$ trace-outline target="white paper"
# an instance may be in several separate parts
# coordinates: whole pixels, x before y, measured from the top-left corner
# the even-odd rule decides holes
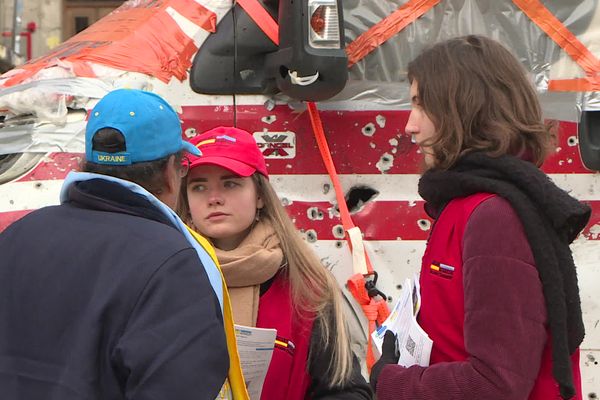
[[[372,333],[373,342],[381,355],[383,339],[386,331],[389,330],[397,335],[397,345],[400,355],[398,364],[407,367],[414,365],[428,366],[433,342],[428,336],[426,332],[418,325],[416,317],[420,309],[421,302],[420,289],[417,276],[414,276],[413,280],[407,278],[404,283],[398,300],[392,309],[389,316],[380,327],[380,328]]]
[[[276,336],[276,329],[268,329],[251,327],[239,325],[235,325],[235,330],[239,355],[242,369],[247,389],[251,400],[259,400],[260,398],[264,381],[272,356],[274,348]]]

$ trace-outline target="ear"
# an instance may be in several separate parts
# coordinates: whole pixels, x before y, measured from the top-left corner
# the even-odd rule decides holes
[[[264,203],[262,199],[258,194],[257,197],[257,203],[256,208],[258,209],[262,209],[264,207]]]
[[[165,191],[170,192],[178,191],[181,183],[181,179],[179,175],[179,171],[177,166],[175,164],[175,156],[170,156],[166,167],[164,171],[164,177]]]
[[[164,187],[160,194],[156,195],[159,199],[173,209],[176,210],[181,184],[179,169],[175,162],[175,156],[171,156],[163,172],[163,177]]]

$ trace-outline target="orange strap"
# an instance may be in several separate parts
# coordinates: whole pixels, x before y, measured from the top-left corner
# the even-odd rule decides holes
[[[344,195],[331,155],[325,136],[321,120],[315,103],[309,101],[307,104],[312,126],[320,152],[334,187],[343,226],[346,232],[355,227],[346,204]],[[369,334],[376,330],[376,322],[381,324],[390,314],[385,300],[377,300],[370,298],[365,287],[365,276],[357,273],[352,276],[348,282],[349,290],[361,306],[369,321]],[[238,2],[263,31],[278,45],[278,25],[264,9],[257,0],[238,0]],[[368,334],[367,364],[369,371],[374,361],[371,340],[372,335]],[[364,255],[368,274],[373,274],[373,269],[366,251]],[[347,233],[346,238],[352,250],[352,243]]]
[[[323,160],[328,173],[332,181],[334,188],[339,209],[342,223],[344,230],[352,229],[355,226],[352,220],[346,203],[344,194],[333,162],[328,144],[326,140],[322,123],[315,102],[307,102],[308,109],[314,134]],[[373,270],[369,261],[367,261],[368,272],[372,274]]]
[[[440,2],[440,0],[410,0],[393,13],[380,21],[358,37],[346,47],[346,51],[348,58],[348,66],[350,67],[363,58],[372,51],[388,40],[424,14]]]
[[[369,329],[367,353],[367,366],[370,372],[371,367],[375,361],[372,346],[372,339],[371,334],[376,328],[376,323],[382,324],[389,315],[389,310],[385,299],[376,300],[370,297],[365,287],[365,276],[356,272],[347,282],[349,291],[360,305],[369,322]],[[345,197],[334,165],[324,132],[323,126],[315,102],[307,102],[308,109],[314,134],[323,160],[334,187],[337,201],[343,226],[346,232],[350,229],[355,228],[345,201]],[[365,251],[365,256],[367,268],[369,275],[374,272],[367,253]],[[348,234],[346,234],[346,239],[351,249],[352,243]]]
[[[553,91],[575,91],[579,92],[592,91],[600,91],[600,76],[592,77],[570,79],[550,80],[549,83],[548,90]]]
[[[372,347],[372,338],[371,334],[376,330],[376,324],[382,325],[390,314],[388,306],[385,300],[383,299],[376,300],[375,298],[370,298],[365,287],[365,277],[360,274],[354,274],[347,282],[347,288],[360,305],[369,323],[369,331],[367,347],[366,361],[369,372],[375,361]]]
[[[541,30],[542,30],[557,44],[583,69],[587,76],[587,78],[550,81],[549,86],[549,90],[562,91],[586,91],[597,90],[600,85],[600,61],[580,42],[578,38],[565,27],[563,23],[559,20],[538,0],[512,0]]]
[[[279,45],[279,41],[278,24],[257,0],[237,0],[237,3],[248,13],[250,17],[269,38],[277,45]]]

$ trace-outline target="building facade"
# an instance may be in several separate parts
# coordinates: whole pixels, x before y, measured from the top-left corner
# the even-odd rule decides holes
[[[32,58],[40,57],[59,45],[70,37],[83,30],[104,16],[123,3],[123,0],[0,0],[0,30],[2,34],[0,38],[0,71],[3,72],[12,66],[21,64]],[[16,44],[13,40],[14,25],[18,34]],[[15,19],[15,9],[18,11]]]

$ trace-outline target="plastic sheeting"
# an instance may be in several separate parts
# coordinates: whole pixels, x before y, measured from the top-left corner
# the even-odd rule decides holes
[[[64,125],[60,126],[49,123],[43,124],[8,125],[2,128],[0,138],[0,154],[8,154],[29,152],[34,153],[61,152],[74,153],[81,152],[84,148],[84,135],[86,123],[86,112],[82,110],[77,111],[73,111],[67,116],[67,120]]]
[[[0,109],[10,109],[10,114],[6,113],[9,122],[11,116],[25,114],[32,114],[38,117],[38,121],[46,121],[60,125],[66,121],[67,113],[67,104],[72,108],[83,108],[90,98],[102,98],[112,87],[101,80],[89,78],[58,78],[51,74],[52,78],[40,80],[9,88],[0,91]],[[52,73],[56,69],[45,71]]]
[[[23,114],[33,114],[43,121],[64,124],[67,114],[67,108],[83,108],[89,99],[100,98],[109,91],[119,87],[150,88],[153,81],[168,83],[173,78],[184,80],[198,47],[210,33],[215,31],[217,22],[231,7],[232,0],[130,0],[97,23],[67,41],[47,55],[6,73],[0,77],[0,114],[9,118]]]
[[[548,92],[548,83],[566,79],[583,78],[585,74],[581,67],[531,20],[512,0],[344,0],[345,34],[349,52],[354,52],[353,47],[365,47],[368,51],[353,60],[358,60],[350,69],[350,79],[345,89],[331,101],[322,104],[322,109],[350,106],[357,109],[396,109],[409,107],[408,88],[406,81],[406,65],[425,47],[437,41],[470,33],[483,34],[499,40],[510,48],[529,70],[541,96],[546,117],[578,122],[580,110],[600,110],[600,92],[569,94]],[[68,107],[77,107],[95,96],[118,87],[152,86],[152,82],[173,82],[173,78],[182,79],[195,51],[232,4],[232,0],[130,0],[106,18],[68,41],[48,55],[0,77],[0,115],[33,114],[48,122],[64,123]],[[543,4],[593,54],[600,54],[600,13],[597,0],[583,0],[576,3],[566,0],[546,0]],[[72,84],[71,77],[93,77],[102,82],[87,82],[84,90],[75,93],[64,86]],[[409,12],[396,19],[402,9],[419,10],[424,14],[414,22]],[[392,21],[383,29],[376,29],[385,20]],[[361,46],[355,41],[359,36],[363,42]],[[369,40],[369,29],[374,33]]]
[[[408,86],[405,81],[407,64],[425,48],[433,43],[453,37],[469,34],[482,34],[498,40],[511,49],[528,70],[539,92],[545,94],[542,99],[547,116],[564,115],[564,107],[572,109],[570,120],[578,120],[577,109],[591,109],[598,106],[598,93],[587,93],[585,103],[581,94],[577,104],[561,102],[572,97],[561,94],[548,93],[549,80],[579,78],[585,75],[583,70],[545,33],[510,0],[445,0],[440,2],[414,22],[390,38],[364,58],[358,61],[350,70],[350,80],[347,87],[331,101],[355,100],[360,102],[375,103],[365,107],[374,109],[378,104],[403,108],[409,108]],[[548,0],[543,3],[586,47],[593,54],[600,54],[600,12],[597,0],[583,0],[576,3],[563,0]],[[411,1],[389,0],[344,0],[344,11],[346,43],[350,44],[363,33]]]

